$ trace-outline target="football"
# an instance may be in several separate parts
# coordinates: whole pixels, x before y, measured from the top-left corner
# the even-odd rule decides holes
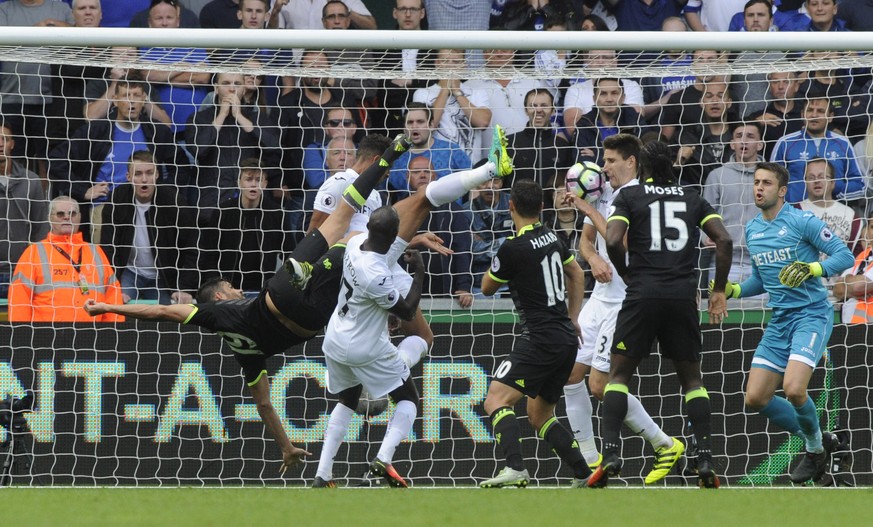
[[[596,163],[590,161],[586,161],[581,163],[577,163],[569,169],[566,178],[566,188],[568,192],[584,199],[590,203],[596,202],[603,192],[606,179],[601,169]]]

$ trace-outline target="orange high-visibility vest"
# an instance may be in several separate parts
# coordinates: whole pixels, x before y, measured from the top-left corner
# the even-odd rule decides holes
[[[113,270],[105,254],[100,247],[94,244],[85,243],[81,233],[76,233],[71,236],[60,236],[49,233],[45,239],[27,247],[15,267],[9,290],[8,305],[10,322],[106,322],[123,321],[125,317],[109,313],[94,317],[87,314],[82,306],[88,299],[115,304],[123,303],[120,286]]]
[[[852,324],[873,324],[873,294],[872,294],[863,299],[857,299],[852,313],[851,318],[848,322]],[[847,275],[857,275],[859,267],[867,261],[873,251],[873,246],[868,246],[863,252],[856,257],[854,266]]]

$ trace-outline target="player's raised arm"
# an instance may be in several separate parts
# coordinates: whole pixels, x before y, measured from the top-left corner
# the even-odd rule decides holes
[[[197,308],[190,304],[164,305],[124,304],[109,304],[89,299],[83,306],[87,313],[92,316],[97,316],[106,313],[112,313],[143,320],[148,320],[167,321],[180,323],[184,323]]]

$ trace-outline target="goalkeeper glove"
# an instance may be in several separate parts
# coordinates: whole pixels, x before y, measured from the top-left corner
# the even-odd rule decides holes
[[[821,277],[823,273],[823,268],[819,262],[808,263],[796,261],[786,266],[780,271],[779,276],[780,283],[788,287],[794,288],[800,286],[803,282],[812,277]]]
[[[739,298],[741,291],[740,285],[732,282],[728,280],[725,287],[725,294],[727,299],[734,298]],[[713,292],[714,286],[714,280],[710,280],[708,290],[711,296]]]

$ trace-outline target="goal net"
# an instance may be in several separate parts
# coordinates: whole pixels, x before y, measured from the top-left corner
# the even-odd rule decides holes
[[[323,180],[353,165],[356,146],[365,135],[409,133],[415,148],[395,163],[380,193],[386,203],[414,193],[421,179],[470,168],[487,156],[493,125],[507,129],[517,178],[535,178],[547,189],[543,219],[577,252],[583,217],[560,203],[565,172],[576,161],[603,162],[602,139],[621,131],[670,145],[679,184],[702,192],[722,214],[735,242],[732,280],[751,273],[742,225],[755,214],[750,171],[759,158],[783,163],[791,172],[788,200],[816,213],[859,255],[873,240],[863,224],[868,215],[873,151],[870,93],[873,39],[860,34],[637,34],[527,33],[259,31],[5,28],[0,38],[0,160],[4,238],[0,240],[0,286],[5,300],[23,250],[48,232],[48,200],[69,194],[82,208],[82,235],[105,252],[132,302],[167,302],[174,291],[193,293],[204,280],[221,274],[253,296],[308,228]],[[327,393],[320,337],[269,360],[271,399],[292,442],[306,447],[315,458],[280,477],[280,452],[266,432],[235,361],[216,334],[170,323],[72,321],[74,305],[50,315],[0,324],[0,485],[301,485],[311,482],[334,397]],[[503,465],[482,403],[494,370],[514,347],[518,321],[505,291],[492,300],[479,295],[479,281],[497,247],[512,232],[507,189],[488,185],[434,214],[422,228],[439,234],[454,255],[429,254],[424,309],[436,336],[430,355],[412,370],[422,399],[412,435],[399,447],[394,464],[415,485],[471,485],[492,475]],[[730,305],[731,317],[723,327],[704,326],[703,378],[712,399],[714,450],[718,472],[730,486],[785,484],[788,466],[803,445],[744,408],[743,393],[751,357],[770,315],[761,300]],[[869,485],[873,481],[870,337],[862,303],[834,301],[837,318],[828,353],[809,384],[824,429],[838,431],[843,442],[825,482]],[[630,387],[663,430],[694,447],[673,366],[653,353]],[[355,417],[334,465],[334,478],[350,485],[369,483],[362,475],[378,449],[391,411]],[[522,451],[537,485],[566,484],[572,475],[523,421]],[[652,467],[653,447],[625,428],[621,484],[638,485]],[[139,149],[152,153],[157,191],[152,198],[148,176],[132,170]],[[712,248],[700,241],[700,284],[706,285],[712,266]],[[684,459],[666,485],[696,484]],[[822,158],[831,182],[818,184],[812,161]],[[32,307],[8,297],[8,316]],[[823,127],[823,139],[803,135]],[[138,195],[151,206],[136,210]],[[563,402],[557,415],[566,424]]]

